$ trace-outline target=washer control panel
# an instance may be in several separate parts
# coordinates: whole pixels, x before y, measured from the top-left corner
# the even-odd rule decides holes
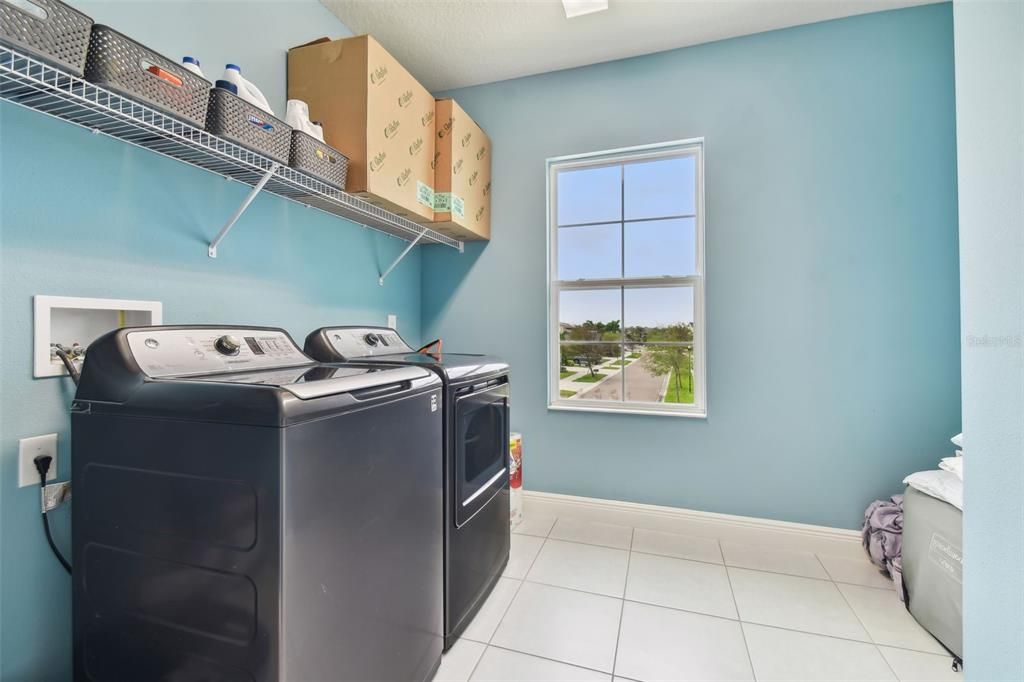
[[[149,376],[154,378],[206,374],[296,366],[313,362],[292,342],[288,335],[276,329],[211,328],[137,330],[127,334],[128,345],[137,364]]]
[[[414,351],[405,343],[394,329],[384,328],[352,328],[335,328],[327,330],[326,335],[331,345],[338,354],[347,359],[353,359],[378,355],[410,353]]]

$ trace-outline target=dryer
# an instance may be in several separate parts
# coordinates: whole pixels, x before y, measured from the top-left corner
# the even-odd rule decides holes
[[[381,327],[321,327],[307,336],[304,352],[323,362],[355,361],[383,366],[427,368],[444,381],[444,528],[445,650],[455,643],[489,595],[508,562],[510,543],[509,491],[509,424],[510,370],[507,363],[487,355],[456,353],[432,354],[414,351],[393,328]]]
[[[74,502],[73,509],[73,625],[75,678],[81,680],[167,679],[268,680],[430,680],[439,665],[443,641],[441,379],[428,369],[362,364],[324,366],[305,356],[286,332],[277,328],[192,326],[128,328],[106,334],[91,345],[72,408]]]

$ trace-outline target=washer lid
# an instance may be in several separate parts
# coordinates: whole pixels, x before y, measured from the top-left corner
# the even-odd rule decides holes
[[[304,400],[364,390],[422,379],[430,376],[430,371],[417,367],[357,366],[307,365],[298,367],[282,368],[231,374],[217,374],[181,378],[186,381],[271,386],[282,389]]]

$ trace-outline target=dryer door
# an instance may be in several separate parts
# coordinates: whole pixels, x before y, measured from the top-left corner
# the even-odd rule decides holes
[[[464,393],[455,395],[454,442],[455,515],[456,527],[464,525],[501,490],[508,485],[509,403],[509,387],[506,379],[502,378],[480,386],[464,389]]]

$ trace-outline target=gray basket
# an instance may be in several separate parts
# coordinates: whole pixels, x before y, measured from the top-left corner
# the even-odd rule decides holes
[[[93,22],[88,16],[57,0],[0,0],[0,42],[13,48],[22,50],[51,64],[61,67],[77,76],[82,76]]]
[[[292,137],[292,143],[289,164],[292,168],[305,172],[339,189],[344,190],[347,176],[348,160],[346,156],[335,149],[302,131],[293,130]]]
[[[288,163],[292,137],[292,128],[280,120],[223,88],[215,88],[210,91],[206,127],[209,132],[269,157],[283,164]]]
[[[85,78],[98,85],[148,105],[201,127],[205,121],[211,83],[186,69],[107,26],[97,24],[93,28],[85,69]]]

